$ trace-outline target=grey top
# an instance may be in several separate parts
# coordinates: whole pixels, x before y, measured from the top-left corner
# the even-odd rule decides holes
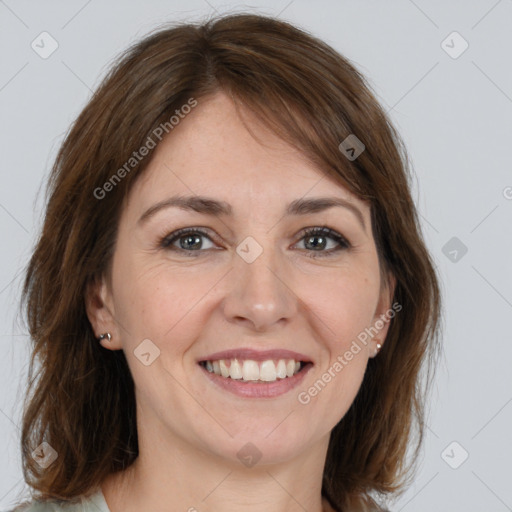
[[[73,504],[63,502],[59,503],[54,501],[45,503],[36,501],[35,500],[21,508],[16,508],[10,512],[110,512],[100,487],[95,493],[87,498],[82,498],[81,502]]]
[[[73,504],[68,503],[48,502],[44,503],[35,501],[23,507],[19,507],[9,512],[111,512],[100,487],[95,493],[86,498],[81,498],[81,502]],[[370,506],[364,506],[356,512],[389,512],[387,509]],[[327,501],[322,500],[328,510],[333,511],[332,507],[330,507]]]

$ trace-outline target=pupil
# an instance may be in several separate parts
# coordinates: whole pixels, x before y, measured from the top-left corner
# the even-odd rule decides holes
[[[188,245],[188,242],[195,239],[196,243],[194,245],[193,241],[192,244],[187,247],[181,247],[188,250],[192,248],[200,248],[201,244],[201,237],[196,235],[188,235],[186,236],[181,239],[187,242],[185,245]]]
[[[325,242],[325,239],[326,238],[315,235],[317,236],[312,236],[308,238],[308,242],[315,239],[320,239]],[[313,243],[311,244],[313,248],[318,248],[316,247],[322,246],[323,248],[324,244],[323,243],[321,244],[317,243]]]
[[[186,240],[185,245],[188,245],[188,247],[181,247],[185,249],[197,248],[201,248],[201,237],[196,235],[188,235],[184,237],[183,236],[182,240]],[[308,238],[307,241],[311,248],[315,249],[320,247],[324,247],[325,243],[325,238],[320,236],[315,235]],[[319,238],[323,243],[315,243],[314,240]],[[191,244],[187,243],[192,240]]]

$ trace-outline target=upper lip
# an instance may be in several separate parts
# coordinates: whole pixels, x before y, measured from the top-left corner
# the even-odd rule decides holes
[[[197,361],[199,362],[232,359],[236,359],[262,361],[268,360],[291,359],[302,362],[312,362],[310,358],[303,354],[293,351],[282,349],[266,350],[264,351],[246,348],[239,348],[237,349],[220,351],[201,358]]]

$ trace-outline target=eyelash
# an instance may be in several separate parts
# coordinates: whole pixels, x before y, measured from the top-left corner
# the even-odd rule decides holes
[[[322,227],[306,228],[300,232],[301,240],[309,236],[322,236],[331,238],[339,244],[339,247],[333,249],[321,251],[313,251],[305,249],[303,250],[309,253],[307,256],[313,258],[324,257],[328,257],[339,251],[351,248],[351,244],[341,235],[335,231],[327,227]],[[173,243],[186,235],[195,234],[199,234],[213,241],[209,233],[201,228],[183,228],[168,234],[159,241],[159,247],[184,253],[192,257],[196,257],[206,250],[186,250],[181,248],[171,247]]]

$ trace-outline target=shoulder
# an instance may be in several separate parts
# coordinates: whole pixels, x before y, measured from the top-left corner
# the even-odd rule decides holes
[[[90,508],[83,508],[83,504],[60,503],[55,501],[51,501],[45,502],[35,500],[30,502],[19,506],[6,512],[74,512],[79,510],[84,512],[88,512]]]
[[[85,496],[81,496],[70,501],[58,500],[52,500],[44,501],[36,499],[30,500],[18,505],[17,507],[5,512],[109,512],[109,510],[100,491],[96,494]]]
[[[391,512],[389,509],[381,506],[377,503],[373,501],[368,503],[362,504],[360,508],[354,510],[354,512]]]
[[[16,506],[16,508],[10,509],[2,512],[53,512],[62,509],[55,508],[55,505],[52,503],[44,503],[33,501],[29,502],[26,502],[20,505]]]
[[[360,508],[354,508],[354,512],[392,512],[387,508],[385,508],[379,505],[378,503],[374,502],[370,502],[366,503],[362,503],[359,507]]]
[[[348,505],[348,510],[351,512],[391,512],[389,509],[380,505],[374,500],[367,496],[363,496],[365,497],[360,497],[354,500]],[[337,512],[330,504],[324,497],[323,504],[325,512]]]
[[[376,502],[366,497],[363,501],[359,501],[355,503],[350,504],[350,512],[391,512],[389,509],[382,507]],[[322,502],[324,511],[327,512],[337,512],[330,504],[327,499],[323,498]]]

